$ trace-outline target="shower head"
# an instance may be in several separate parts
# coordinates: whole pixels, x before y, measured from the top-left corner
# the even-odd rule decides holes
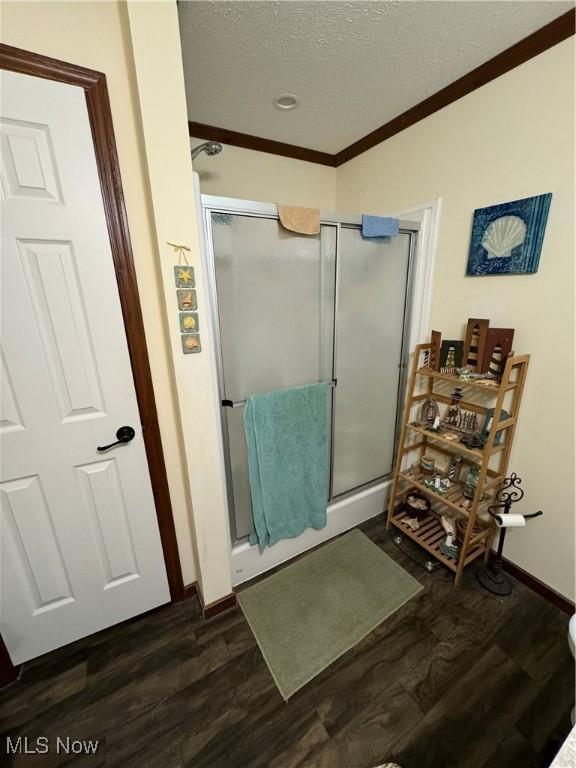
[[[222,145],[217,142],[206,142],[200,145],[199,145],[191,150],[191,156],[193,161],[200,153],[205,152],[209,156],[214,156],[218,154],[222,151]]]

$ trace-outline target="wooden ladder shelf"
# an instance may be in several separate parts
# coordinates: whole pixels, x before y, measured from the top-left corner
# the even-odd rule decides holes
[[[414,353],[387,515],[387,527],[394,526],[455,573],[455,584],[459,584],[465,567],[480,557],[488,559],[495,532],[495,522],[487,512],[506,475],[530,355],[509,356],[501,380],[482,383],[478,380],[464,381],[455,374],[445,374],[422,365],[422,360],[433,360],[433,344],[418,344]],[[451,428],[435,432],[426,428],[415,412],[427,399],[448,405],[452,402],[449,385],[460,388],[470,399],[460,399],[460,409],[478,414],[482,420],[493,407],[494,413],[489,433],[483,448],[468,448],[458,441],[446,437]],[[467,502],[463,492],[464,480],[454,482],[447,493],[439,494],[423,483],[428,476],[420,468],[420,458],[426,454],[434,456],[437,467],[440,460],[448,464],[453,455],[461,456],[461,476],[472,466],[479,467],[479,477],[473,500]],[[408,525],[402,499],[409,489],[415,489],[432,501],[432,510],[415,531]],[[443,513],[460,520],[462,535],[458,536],[459,552],[457,558],[448,557],[439,548],[446,535],[439,518]],[[505,409],[504,419],[500,412]],[[500,440],[495,439],[500,432]]]

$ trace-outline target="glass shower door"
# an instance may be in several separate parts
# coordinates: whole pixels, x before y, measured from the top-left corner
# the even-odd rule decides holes
[[[216,285],[222,370],[221,387],[224,399],[234,404],[223,408],[223,426],[228,445],[227,458],[231,480],[228,490],[233,535],[237,540],[249,535],[251,528],[251,504],[246,447],[243,423],[244,401],[249,395],[332,379],[333,355],[336,234],[336,226],[323,225],[318,237],[303,236],[283,230],[276,218],[210,211],[209,215]]]
[[[339,496],[376,480],[392,472],[393,466],[397,416],[400,408],[399,395],[403,376],[402,361],[404,340],[407,336],[406,322],[411,242],[412,234],[402,232],[395,238],[363,238],[358,227],[341,226],[338,248],[338,290],[335,345],[335,374],[337,379],[334,400],[332,497]]]

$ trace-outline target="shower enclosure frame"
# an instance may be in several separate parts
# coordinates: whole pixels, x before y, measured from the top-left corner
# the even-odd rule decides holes
[[[216,270],[212,228],[212,213],[239,215],[256,218],[278,220],[276,204],[201,194],[201,201],[207,281],[218,384],[220,416],[227,499],[232,551],[235,546],[245,544],[248,537],[237,537],[233,492],[228,427],[225,408],[238,406],[222,405],[225,398],[223,361],[220,328]],[[338,336],[338,299],[340,291],[340,230],[345,227],[356,229],[361,228],[362,216],[352,214],[341,214],[330,211],[321,211],[320,226],[330,226],[336,229],[335,248],[334,316],[332,347],[332,380],[336,385],[332,387],[331,419],[330,478],[330,492],[327,505],[330,512],[330,506],[342,502],[370,489],[391,483],[393,471],[337,495],[333,496],[333,480],[335,404],[338,393],[336,381]],[[420,222],[400,220],[400,233],[410,235],[410,244],[405,292],[400,368],[394,441],[394,458],[396,453],[401,422],[402,408],[406,393],[410,335],[412,322],[414,289]]]

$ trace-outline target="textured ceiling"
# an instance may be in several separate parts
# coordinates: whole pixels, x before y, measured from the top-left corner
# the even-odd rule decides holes
[[[390,1],[290,0],[245,2],[241,0],[182,0],[178,3],[189,119],[198,122],[332,153],[337,152],[416,104],[573,7],[573,2],[526,0],[471,1],[421,0]],[[273,98],[283,93],[294,93],[300,98],[300,106],[292,112],[281,112],[273,107]]]

